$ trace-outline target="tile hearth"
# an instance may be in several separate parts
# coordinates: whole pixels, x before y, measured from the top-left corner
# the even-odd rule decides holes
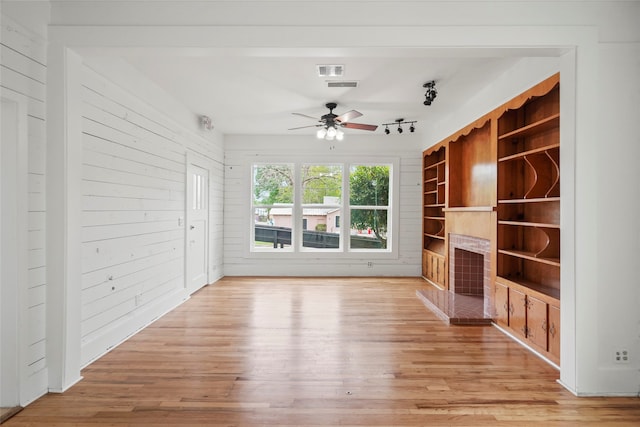
[[[462,325],[490,325],[493,320],[489,317],[485,317],[484,303],[484,299],[482,295],[471,295],[459,294],[439,289],[435,287],[416,291],[416,294],[427,307],[443,320],[451,324]]]

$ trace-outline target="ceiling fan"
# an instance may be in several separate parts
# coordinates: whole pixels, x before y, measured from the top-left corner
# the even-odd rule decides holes
[[[356,110],[352,110],[340,115],[333,114],[333,111],[338,105],[332,102],[325,105],[329,109],[329,113],[324,115],[318,120],[319,124],[299,127],[288,129],[293,130],[312,127],[317,127],[321,128],[317,132],[317,137],[320,139],[334,140],[332,139],[342,140],[344,136],[343,132],[339,129],[340,127],[372,131],[377,130],[377,125],[364,124],[358,123],[353,123],[350,121],[363,115]],[[299,113],[292,113],[292,114],[317,120],[315,117]]]

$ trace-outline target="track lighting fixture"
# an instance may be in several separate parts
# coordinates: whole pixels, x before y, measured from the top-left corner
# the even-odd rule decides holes
[[[397,125],[397,133],[402,134],[404,130],[402,127],[403,124],[410,124],[409,130],[411,133],[415,132],[415,125],[416,121],[406,121],[402,118],[398,118],[400,119],[396,119],[394,123],[390,123],[382,124],[386,127],[384,131],[386,135],[390,134],[390,131],[389,126],[392,125]]]
[[[437,95],[437,91],[435,87],[435,81],[432,80],[424,84],[423,87],[426,88],[425,99],[426,100],[422,103],[426,106],[429,106],[433,102]]]

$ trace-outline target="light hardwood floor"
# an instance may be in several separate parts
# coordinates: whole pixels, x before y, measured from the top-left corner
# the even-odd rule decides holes
[[[42,397],[7,422],[6,426],[232,426],[334,426],[339,425],[518,426],[539,423],[549,426],[640,426],[640,398],[577,398],[556,383],[559,372],[490,326],[448,326],[426,309],[414,293],[427,284],[419,278],[226,278],[196,293],[191,299],[83,370],[84,380],[63,394]]]

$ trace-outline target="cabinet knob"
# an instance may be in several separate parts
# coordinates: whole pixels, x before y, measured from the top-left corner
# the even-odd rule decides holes
[[[549,329],[549,334],[553,337],[555,337],[556,333],[556,330],[555,325],[556,324],[552,323]]]
[[[547,321],[545,321],[547,320],[543,321],[541,326],[543,331],[545,331],[546,333],[547,329]]]

